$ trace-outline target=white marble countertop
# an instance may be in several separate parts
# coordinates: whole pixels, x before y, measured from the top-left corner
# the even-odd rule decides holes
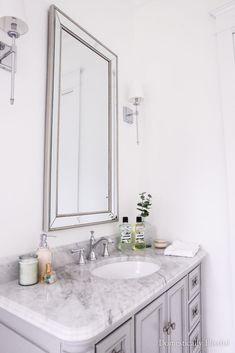
[[[17,281],[13,281],[0,285],[0,307],[64,341],[75,342],[80,342],[94,338],[126,316],[151,299],[161,293],[190,270],[200,263],[205,255],[204,251],[200,250],[194,258],[175,257],[159,255],[151,248],[128,255],[116,251],[107,259],[103,258],[95,262],[80,266],[76,264],[69,264],[57,270],[58,280],[54,285],[39,284],[29,287],[23,287],[18,285]],[[137,279],[115,280],[107,280],[93,276],[89,270],[107,262],[121,261],[132,260],[138,258],[157,263],[161,266],[159,271],[151,275]]]

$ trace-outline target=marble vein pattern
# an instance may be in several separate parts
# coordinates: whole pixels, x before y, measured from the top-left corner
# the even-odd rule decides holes
[[[94,263],[90,263],[80,266],[73,262],[66,264],[64,258],[62,266],[57,268],[58,281],[52,285],[40,284],[30,287],[22,287],[14,280],[0,285],[0,307],[64,341],[77,342],[87,341],[94,338],[126,316],[130,314],[150,299],[157,296],[189,270],[201,262],[205,255],[204,251],[200,250],[194,258],[188,258],[159,255],[155,249],[147,249],[143,251],[124,253],[114,250],[109,258],[100,258]],[[160,270],[148,276],[136,279],[114,280],[108,280],[93,276],[91,272],[93,268],[110,262],[140,260],[155,262],[160,266]]]

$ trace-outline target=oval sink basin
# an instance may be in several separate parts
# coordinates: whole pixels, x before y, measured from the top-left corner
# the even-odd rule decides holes
[[[159,265],[154,263],[142,261],[125,261],[121,262],[118,262],[106,264],[96,268],[90,272],[94,275],[105,279],[129,279],[138,278],[142,277],[147,276],[156,272],[160,269]]]

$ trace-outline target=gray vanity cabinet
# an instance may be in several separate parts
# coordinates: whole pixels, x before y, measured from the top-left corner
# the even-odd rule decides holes
[[[172,325],[168,333],[168,353],[186,353],[186,347],[185,343],[187,342],[187,278],[184,278],[179,282],[172,287],[166,294],[167,298],[167,306],[168,318],[167,322]]]
[[[163,331],[166,315],[166,299],[164,294],[162,296],[149,305],[139,313],[135,316],[136,348],[136,353],[165,353],[165,347],[160,343],[163,343],[166,337]]]
[[[128,322],[124,324],[115,331],[105,338],[100,342],[96,345],[96,353],[131,353],[133,352],[132,347],[132,329],[131,320],[128,321]]]
[[[48,353],[48,351],[46,351],[40,348],[34,344],[24,338],[20,335],[16,333],[16,332],[1,324],[0,325],[0,352],[3,353]]]
[[[187,278],[184,278],[151,304],[148,306],[135,316],[136,332],[136,353],[185,353],[185,346],[179,343],[186,342],[187,336],[187,317],[186,313],[187,303]]]

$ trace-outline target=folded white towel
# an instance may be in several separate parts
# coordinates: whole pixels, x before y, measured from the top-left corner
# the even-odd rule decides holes
[[[164,254],[167,255],[175,256],[190,257],[194,257],[198,251],[200,247],[199,244],[193,243],[181,242],[183,241],[175,240],[177,241],[173,241],[173,243],[165,249]]]

